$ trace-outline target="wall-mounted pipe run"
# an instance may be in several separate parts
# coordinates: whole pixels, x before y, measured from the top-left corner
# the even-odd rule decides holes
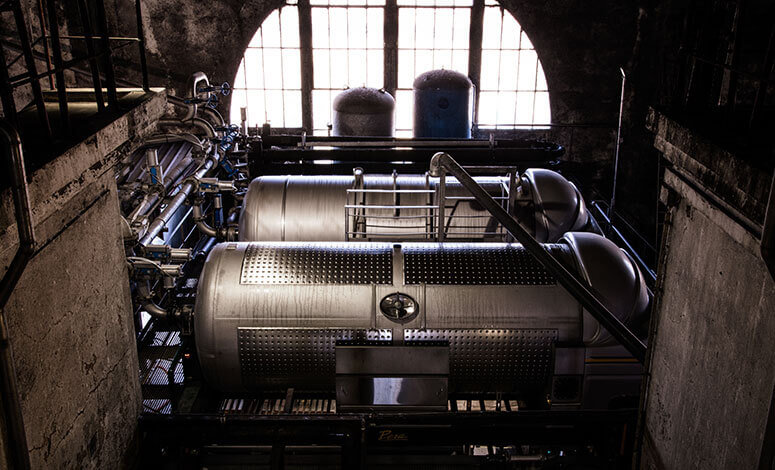
[[[15,469],[30,469],[29,453],[18,391],[17,378],[10,339],[4,312],[5,307],[16,285],[34,252],[35,240],[21,140],[16,130],[6,120],[0,120],[0,137],[7,142],[11,167],[12,189],[19,241],[19,246],[10,266],[0,282],[0,377],[4,420],[7,427],[8,443],[7,455],[10,466]]]
[[[448,173],[456,177],[460,183],[470,191],[471,195],[501,223],[506,230],[553,275],[557,278],[561,285],[583,305],[585,309],[641,363],[645,360],[646,350],[646,345],[615,316],[608,309],[590,290],[586,284],[578,279],[562,264],[548,252],[496,201],[448,154],[439,151],[432,158],[430,164],[430,175],[437,176]]]
[[[775,172],[773,176],[768,203],[763,226],[760,244],[760,250],[764,261],[770,272],[771,276],[775,279]]]
[[[182,206],[186,199],[197,187],[197,182],[189,180],[185,182],[167,206],[149,226],[147,231],[140,241],[142,245],[150,245],[154,239],[163,229],[174,213]],[[195,180],[198,180],[204,177],[212,169],[216,167],[218,163],[217,156],[211,155],[197,172],[191,177]]]
[[[202,115],[207,118],[213,126],[225,126],[225,121],[219,112],[216,110],[205,106],[200,108],[194,103],[187,103],[185,99],[170,95],[168,98],[168,102],[173,105],[186,110],[186,115],[180,120],[186,121],[196,117],[197,112],[201,109]]]
[[[200,118],[194,117],[195,118],[181,120],[175,119],[162,119],[157,123],[161,126],[174,126],[185,127],[193,125],[204,132],[207,138],[215,138],[216,134],[215,130],[211,124],[205,120]]]

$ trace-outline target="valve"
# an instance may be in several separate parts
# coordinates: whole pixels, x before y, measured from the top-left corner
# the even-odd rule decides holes
[[[201,87],[197,89],[197,93],[219,93],[224,96],[228,96],[231,90],[230,86],[228,82],[224,82],[220,85],[212,85]]]
[[[237,191],[233,181],[229,180],[220,180],[216,178],[199,178],[199,191],[206,193],[232,192]]]

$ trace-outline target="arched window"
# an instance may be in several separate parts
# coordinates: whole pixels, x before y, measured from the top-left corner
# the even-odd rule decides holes
[[[477,105],[475,121],[480,129],[532,127],[550,123],[549,95],[542,67],[532,44],[512,15],[504,10],[493,0],[295,0],[270,14],[260,27],[246,50],[235,79],[231,110],[231,122],[240,122],[240,108],[247,107],[247,124],[252,127],[267,122],[274,127],[290,129],[308,128],[318,135],[328,134],[333,98],[345,87],[367,86],[387,89],[396,99],[396,135],[410,137],[412,130],[412,84],[416,76],[428,70],[443,68],[459,71],[471,77],[476,85]]]

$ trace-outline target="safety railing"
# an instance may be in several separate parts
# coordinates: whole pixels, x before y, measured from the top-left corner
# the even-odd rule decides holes
[[[5,117],[13,124],[17,124],[18,111],[14,98],[14,89],[30,84],[40,126],[49,138],[53,134],[40,81],[48,76],[51,89],[56,89],[59,112],[59,123],[62,135],[69,135],[72,131],[65,78],[65,72],[87,61],[92,82],[98,112],[111,111],[119,107],[116,80],[113,62],[113,51],[131,44],[137,44],[143,89],[149,91],[149,83],[144,40],[141,4],[140,0],[134,2],[137,37],[115,37],[110,35],[104,2],[100,0],[76,0],[81,35],[61,35],[59,29],[59,17],[55,0],[41,0],[38,4],[38,15],[40,38],[30,39],[28,24],[19,0],[0,0],[0,12],[9,11],[13,14],[20,53],[10,61],[6,60],[5,46],[0,41],[0,95]],[[66,60],[61,41],[84,41],[86,53]],[[9,68],[23,57],[26,71],[13,76],[9,75]],[[37,60],[45,60],[46,70],[38,73]],[[34,49],[41,42],[44,47],[44,57],[40,56]],[[71,20],[70,29],[76,26]],[[107,99],[106,107],[103,86]],[[47,24],[51,27],[47,32]]]

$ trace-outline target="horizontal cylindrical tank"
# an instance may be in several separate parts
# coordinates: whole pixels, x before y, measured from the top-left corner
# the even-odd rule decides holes
[[[400,175],[396,177],[385,175],[341,176],[267,176],[256,178],[250,183],[241,211],[239,236],[241,241],[321,241],[378,240],[390,241],[435,239],[438,232],[439,179],[420,175]],[[517,180],[513,212],[540,242],[556,242],[565,232],[587,230],[589,218],[583,199],[574,185],[554,171],[543,169],[527,169]],[[471,198],[470,193],[453,178],[446,178],[444,229],[446,240],[503,241],[503,231],[490,214]],[[509,180],[504,177],[476,177],[477,181],[505,206],[508,199]]]
[[[364,87],[346,89],[338,94],[333,101],[333,122],[332,135],[337,136],[375,136],[388,137],[394,135],[394,118],[395,100],[386,90]]]
[[[235,242],[218,244],[209,255],[199,280],[195,311],[195,339],[203,374],[212,386],[225,392],[296,389],[332,391],[334,380],[335,346],[351,344],[401,345],[448,344],[450,349],[450,392],[517,391],[542,383],[552,374],[554,342],[595,346],[610,343],[610,337],[521,245],[498,243],[247,243]],[[648,292],[635,263],[609,240],[592,233],[567,234],[559,243],[544,245],[548,251],[589,281],[611,311],[627,325],[644,312],[649,302]]]
[[[471,138],[471,112],[473,84],[467,76],[455,71],[442,69],[426,72],[418,76],[413,83],[414,103],[414,137],[431,138]]]

